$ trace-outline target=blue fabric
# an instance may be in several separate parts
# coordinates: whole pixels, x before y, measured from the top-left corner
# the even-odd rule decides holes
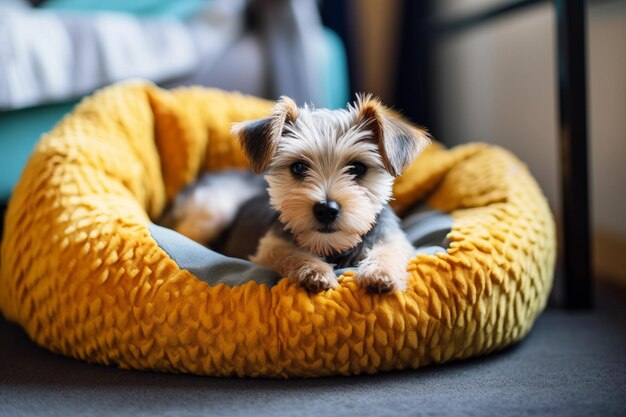
[[[349,100],[348,69],[346,52],[342,41],[336,33],[328,29],[324,30],[328,55],[326,60],[322,63],[321,74],[322,80],[321,84],[324,89],[322,97],[322,106],[333,109],[345,108],[346,104]]]
[[[195,13],[211,0],[130,0],[49,0],[42,5],[42,8],[58,11],[71,11],[90,12],[99,11],[120,12],[129,13],[140,16],[163,16],[183,18],[189,17]]]
[[[74,107],[75,102],[69,103],[42,106],[14,111],[0,112],[0,201],[6,201],[9,197],[13,187],[19,178],[24,167],[37,142],[43,133],[48,131],[67,113]]]

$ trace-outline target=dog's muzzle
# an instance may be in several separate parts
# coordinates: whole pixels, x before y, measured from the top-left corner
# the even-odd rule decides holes
[[[316,219],[323,225],[328,226],[334,222],[339,215],[340,207],[337,202],[332,200],[321,202],[316,203],[313,207],[313,212]]]

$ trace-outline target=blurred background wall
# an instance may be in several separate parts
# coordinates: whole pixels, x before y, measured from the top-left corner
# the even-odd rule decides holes
[[[136,78],[145,79],[166,88],[194,85],[215,87],[273,99],[286,94],[301,104],[308,102],[323,107],[344,107],[348,97],[348,79],[345,50],[339,36],[323,26],[319,13],[319,3],[315,0],[57,0],[0,0],[0,217],[34,145],[41,135],[50,129],[85,96],[113,83]]]
[[[553,209],[558,213],[560,205],[559,185],[555,27],[555,18],[552,2],[545,2],[512,15],[499,18],[480,27],[443,37],[434,44],[431,69],[434,80],[428,100],[434,116],[432,128],[438,139],[450,145],[471,141],[485,141],[503,146],[511,150],[526,162],[546,193]],[[626,256],[626,97],[626,0],[597,0],[588,2],[587,36],[590,161],[595,268],[599,277],[626,284],[626,271],[623,261]],[[400,0],[348,0],[354,17],[355,47],[353,67],[358,68],[358,76],[353,77],[353,88],[358,91],[373,91],[392,104],[396,101],[393,75],[397,73],[398,45],[404,2]],[[507,2],[500,0],[439,0],[432,2],[435,17],[448,19],[468,15],[489,6]]]

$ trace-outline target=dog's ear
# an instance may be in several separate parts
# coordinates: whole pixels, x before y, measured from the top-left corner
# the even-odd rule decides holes
[[[386,107],[377,99],[369,95],[357,95],[357,100],[354,106],[357,112],[356,124],[365,129],[371,130],[375,141],[379,148],[385,167],[390,174],[396,177],[403,173],[419,154],[430,142],[428,131],[412,125],[397,114]]]
[[[282,96],[277,102],[270,117],[233,124],[231,132],[238,136],[240,144],[249,161],[252,169],[255,173],[259,174],[265,171],[277,149],[279,140],[281,136],[286,123],[292,123],[296,120],[298,113],[298,108],[294,101],[288,97]]]

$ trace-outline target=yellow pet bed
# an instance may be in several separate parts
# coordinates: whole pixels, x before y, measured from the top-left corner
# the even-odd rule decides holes
[[[350,271],[341,276],[339,289],[313,295],[284,278],[271,287],[251,281],[239,286],[210,285],[180,267],[156,244],[148,229],[174,195],[202,171],[246,166],[246,161],[230,131],[231,122],[265,116],[273,103],[238,94],[199,88],[164,91],[148,83],[136,82],[110,87],[85,100],[38,144],[9,203],[1,249],[0,306],[5,317],[20,324],[34,341],[52,351],[93,362],[128,368],[228,376],[315,376],[410,368],[485,354],[522,339],[544,307],[551,287],[555,252],[554,223],[545,199],[524,165],[503,149],[475,143],[447,150],[436,144],[429,147],[396,183],[394,207],[400,214],[417,201],[426,198],[430,205],[453,215],[448,252],[414,257],[408,265],[408,290],[387,295],[371,295],[356,285]]]

